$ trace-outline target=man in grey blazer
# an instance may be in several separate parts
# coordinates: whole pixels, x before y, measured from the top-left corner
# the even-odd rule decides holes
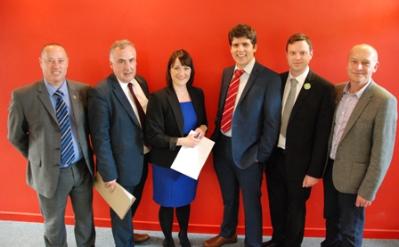
[[[95,236],[92,208],[92,183],[93,167],[92,156],[88,140],[88,128],[86,120],[87,108],[87,85],[65,79],[68,66],[68,58],[65,50],[60,44],[48,44],[43,47],[39,60],[43,75],[43,79],[31,85],[14,91],[9,109],[8,130],[8,137],[10,141],[23,155],[28,160],[27,173],[27,183],[37,192],[41,211],[44,218],[45,230],[44,236],[45,246],[67,246],[64,217],[67,198],[70,197],[75,217],[75,237],[77,246],[82,247],[94,246]]]
[[[378,61],[378,53],[371,45],[361,44],[353,47],[349,53],[347,69],[349,80],[346,84],[337,86],[338,103],[334,119],[330,145],[329,159],[324,180],[324,192],[325,196],[324,215],[326,219],[326,237],[321,246],[337,246],[341,247],[352,246],[360,247],[362,243],[364,223],[365,208],[371,205],[381,184],[390,164],[394,148],[397,118],[397,101],[393,95],[373,81],[372,76],[377,71]]]

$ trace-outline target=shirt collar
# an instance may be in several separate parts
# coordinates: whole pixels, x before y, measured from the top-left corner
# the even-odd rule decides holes
[[[136,79],[134,78],[133,77],[132,81],[128,82],[123,82],[116,77],[119,84],[122,88],[127,90],[128,88],[128,83],[132,83],[134,88],[136,85]]]
[[[304,72],[300,74],[301,75],[295,77],[290,73],[289,72],[288,81],[291,79],[296,79],[299,83],[300,85],[304,83],[308,74],[310,70],[309,66],[307,66],[304,71]]]
[[[357,97],[358,98],[360,98],[365,91],[371,83],[371,79],[367,84],[363,86],[360,90],[354,93],[350,93],[349,90],[350,84],[351,83],[347,82],[343,90],[344,94],[353,95]]]
[[[49,95],[52,96],[53,96],[56,91],[58,90],[62,92],[64,94],[62,95],[67,95],[68,90],[66,80],[64,80],[64,81],[61,85],[61,86],[57,88],[55,87],[44,79],[44,82],[47,89]]]
[[[244,70],[246,74],[250,74],[254,66],[256,61],[254,57],[243,69]],[[234,71],[238,69],[239,69],[237,65],[235,65]]]

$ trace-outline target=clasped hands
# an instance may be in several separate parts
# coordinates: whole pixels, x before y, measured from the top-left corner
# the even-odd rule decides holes
[[[205,128],[199,127],[194,130],[196,131],[191,131],[186,137],[182,137],[178,138],[177,143],[178,146],[193,147],[195,147],[205,135],[205,130],[203,129]]]

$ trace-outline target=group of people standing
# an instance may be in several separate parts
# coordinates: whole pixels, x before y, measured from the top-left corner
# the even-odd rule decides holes
[[[349,52],[347,70],[349,81],[336,87],[308,68],[314,52],[311,40],[305,34],[299,33],[290,36],[285,47],[289,70],[279,75],[256,61],[257,39],[255,30],[251,26],[240,24],[229,30],[228,39],[234,65],[223,70],[214,133],[210,136],[215,142],[213,153],[214,165],[223,198],[223,216],[219,235],[204,241],[204,247],[217,247],[237,241],[239,194],[242,193],[245,216],[245,246],[286,247],[301,246],[304,235],[306,204],[313,186],[324,178],[326,237],[320,246],[327,247],[361,246],[365,210],[373,201],[391,161],[396,132],[397,106],[395,97],[372,80],[372,76],[378,65],[378,53],[372,46],[365,44],[355,45]],[[75,216],[75,235],[77,246],[94,246],[95,236],[92,208],[92,185],[94,173],[91,146],[96,156],[96,168],[111,191],[118,183],[135,196],[136,200],[124,218],[120,219],[111,209],[112,234],[117,247],[131,247],[150,238],[148,234],[133,234],[132,220],[140,201],[150,161],[153,169],[153,199],[159,206],[159,221],[164,237],[163,246],[170,247],[175,246],[172,234],[174,213],[179,223],[179,242],[182,247],[192,246],[188,237],[190,206],[195,197],[197,181],[169,168],[181,147],[195,147],[205,135],[208,128],[203,90],[193,85],[195,72],[192,58],[186,50],[177,50],[172,53],[167,64],[165,88],[150,95],[146,81],[136,74],[137,53],[134,45],[129,40],[118,40],[111,47],[109,57],[112,74],[93,88],[66,78],[68,58],[63,45],[52,43],[44,46],[39,58],[43,79],[31,85],[14,91],[9,109],[8,136],[11,143],[28,159],[27,182],[36,190],[45,224],[44,241],[46,246],[67,246],[64,216],[67,198],[70,197]],[[261,182],[265,171],[273,235],[269,241],[262,243]]]

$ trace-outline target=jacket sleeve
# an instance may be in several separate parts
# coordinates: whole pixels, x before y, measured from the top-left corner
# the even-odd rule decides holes
[[[391,161],[393,153],[396,134],[397,118],[397,101],[393,96],[384,101],[375,118],[373,136],[372,135],[373,142],[371,150],[370,161],[366,173],[358,190],[358,194],[364,198],[371,201],[375,199],[375,195],[385,176]]]
[[[98,89],[90,89],[88,92],[88,110],[89,126],[94,149],[96,156],[96,165],[98,170],[103,178],[105,182],[111,181],[118,178],[117,171],[116,163],[114,159],[111,143],[110,129],[111,113],[110,106],[107,101],[106,96],[101,93]]]
[[[145,128],[145,133],[146,143],[153,147],[160,148],[168,148],[172,151],[176,149],[177,137],[173,137],[166,134],[166,128],[164,107],[166,107],[168,103],[163,103],[160,96],[155,94],[150,97],[147,107],[146,119]]]
[[[12,92],[12,97],[9,108],[8,123],[8,140],[22,153],[25,158],[28,158],[29,132],[28,124],[25,117],[22,104],[18,98],[18,94],[16,92]]]

